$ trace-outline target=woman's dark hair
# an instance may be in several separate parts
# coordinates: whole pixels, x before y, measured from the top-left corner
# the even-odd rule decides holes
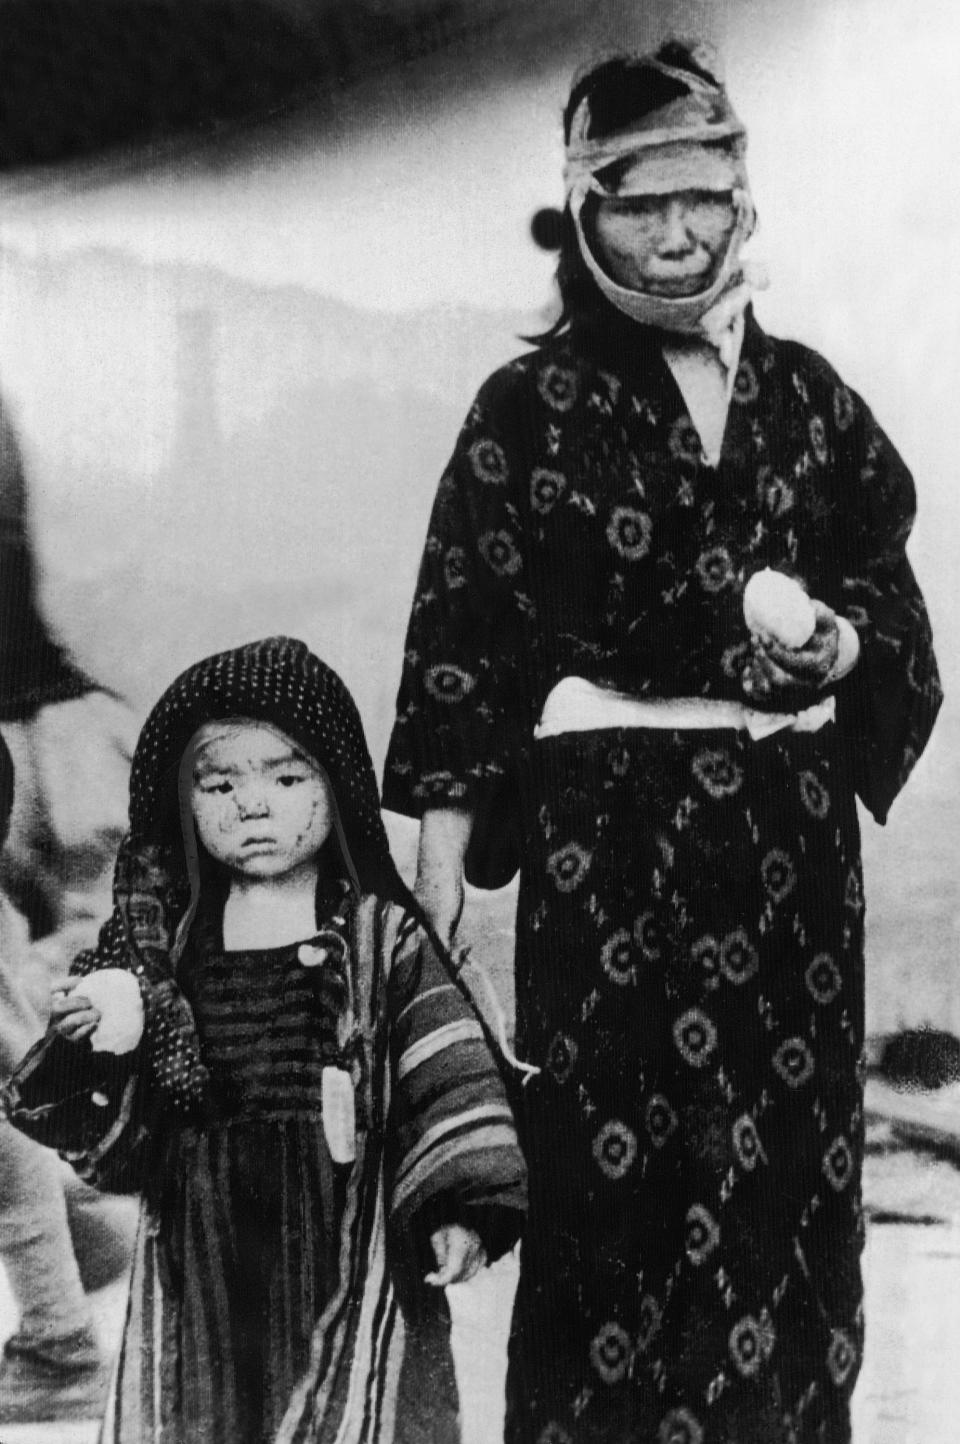
[[[560,214],[558,260],[554,278],[560,299],[560,312],[556,319],[545,331],[520,337],[523,341],[536,345],[543,345],[566,333],[572,328],[587,323],[601,312],[606,302],[582,255],[572,213],[568,203]],[[592,197],[587,198],[582,215],[582,223],[589,228],[591,211],[595,209]]]
[[[612,135],[688,93],[688,87],[684,82],[655,69],[649,64],[651,60],[715,85],[719,84],[716,78],[695,61],[689,49],[680,41],[668,41],[651,57],[616,56],[602,62],[577,80],[572,88],[563,113],[564,139],[568,144],[573,119],[582,101],[590,98],[590,138],[597,139]]]
[[[590,112],[589,138],[598,140],[613,135],[688,93],[686,84],[649,66],[649,58],[713,84],[718,84],[717,78],[695,60],[690,49],[681,41],[669,40],[651,57],[616,56],[601,63],[574,82],[563,112],[564,143],[569,144],[573,118],[584,100],[589,98]],[[594,320],[607,304],[582,256],[572,213],[566,204],[559,222],[559,254],[555,279],[562,307],[556,321],[544,332],[521,338],[532,344],[542,345],[579,325]],[[581,214],[582,225],[589,236],[596,207],[596,197],[588,196]],[[619,162],[602,173],[603,180],[614,189],[623,163]]]

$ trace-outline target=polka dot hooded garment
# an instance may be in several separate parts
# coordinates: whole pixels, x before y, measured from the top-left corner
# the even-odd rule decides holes
[[[130,837],[149,842],[160,840],[176,816],[176,788],[181,759],[194,734],[204,723],[241,716],[270,724],[284,732],[325,769],[332,785],[349,854],[348,865],[357,869],[363,888],[382,886],[385,874],[394,875],[380,812],[377,785],[358,710],[341,678],[296,639],[274,637],[206,658],[181,674],[161,697],[145,723],[134,757],[130,785]]]
[[[192,1018],[175,981],[178,929],[195,905],[199,879],[189,862],[181,828],[178,783],[183,756],[197,730],[207,722],[242,717],[277,726],[325,770],[334,794],[344,869],[354,889],[397,899],[404,891],[391,857],[381,816],[375,775],[356,704],[341,679],[299,640],[275,636],[208,657],[183,672],[159,699],[143,727],[133,760],[130,783],[130,830],[120,850],[114,881],[114,913],[101,932],[97,950],[79,956],[72,971],[82,974],[109,966],[130,968],[151,982],[146,1024],[161,1090],[173,1106],[189,1114],[202,1102],[206,1080]]]

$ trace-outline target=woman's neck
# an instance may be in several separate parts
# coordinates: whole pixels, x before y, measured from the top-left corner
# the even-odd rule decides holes
[[[316,899],[320,865],[314,860],[277,878],[255,879],[238,876],[232,877],[223,915],[222,932],[224,950],[229,951],[281,947],[310,938],[316,931]]]

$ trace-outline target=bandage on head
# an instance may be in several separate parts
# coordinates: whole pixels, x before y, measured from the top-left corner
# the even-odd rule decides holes
[[[620,196],[662,194],[685,190],[729,191],[746,188],[745,165],[746,131],[730,103],[722,83],[650,56],[627,62],[639,97],[647,76],[654,94],[662,93],[665,79],[681,92],[610,134],[593,137],[595,91],[588,88],[571,118],[566,154],[565,180],[568,197],[576,189]],[[612,188],[598,178],[612,166],[622,167],[624,162],[633,162]]]

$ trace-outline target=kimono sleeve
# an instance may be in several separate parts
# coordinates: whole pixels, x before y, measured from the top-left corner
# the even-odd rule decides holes
[[[877,821],[882,824],[928,740],[943,698],[927,610],[906,551],[916,512],[916,492],[911,474],[862,401],[839,383],[834,392],[835,449],[845,500],[842,547],[842,610],[857,631],[861,647],[859,662],[839,691],[840,718],[851,747],[857,793]]]
[[[399,931],[390,966],[388,1001],[391,1100],[387,1126],[387,1177],[390,1220],[402,1235],[423,1241],[430,1230],[446,1220],[477,1228],[491,1259],[510,1248],[519,1235],[526,1209],[526,1169],[506,1091],[477,1020],[446,973],[425,933],[410,919]]]
[[[523,651],[524,620],[533,607],[527,592],[525,548],[518,496],[524,470],[524,434],[530,427],[520,375],[508,367],[488,380],[471,408],[436,494],[409,621],[395,723],[384,773],[384,806],[415,817],[431,806],[459,806],[481,811],[502,789],[515,761],[518,739],[526,723]]]

